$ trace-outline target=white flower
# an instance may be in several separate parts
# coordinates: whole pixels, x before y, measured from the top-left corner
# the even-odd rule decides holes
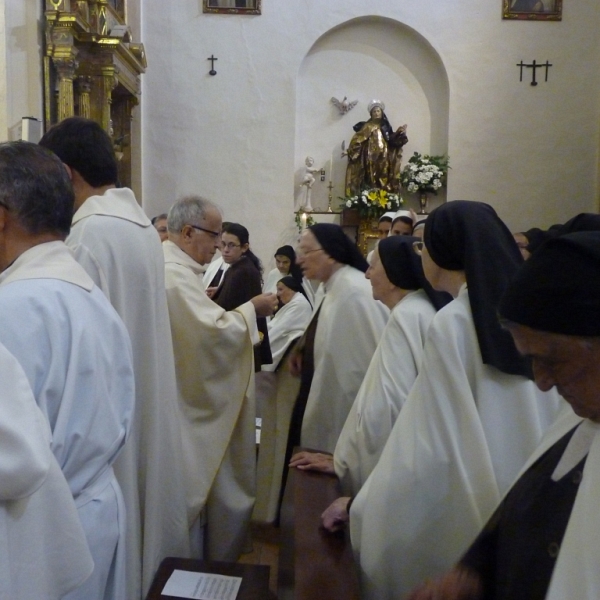
[[[348,199],[350,200],[347,200],[346,205],[347,207],[351,207],[352,205],[352,200]]]
[[[367,204],[368,203],[367,198],[368,197],[364,196],[362,198],[363,203]]]
[[[391,202],[388,202],[386,205],[386,206],[388,210],[392,208],[392,206]]]

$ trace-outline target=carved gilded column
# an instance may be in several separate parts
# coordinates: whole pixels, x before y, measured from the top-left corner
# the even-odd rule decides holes
[[[81,76],[77,78],[77,85],[79,96],[79,116],[86,118],[91,118],[91,105],[90,96],[92,80],[90,76]]]
[[[116,67],[102,67],[104,94],[102,106],[102,126],[106,132],[110,132],[111,126],[111,116],[112,90],[117,86],[117,80],[116,76],[117,72]]]
[[[53,60],[59,78],[58,87],[58,122],[66,118],[74,116],[75,112],[74,107],[74,99],[73,84],[77,63],[74,56],[73,55],[66,57],[54,57]]]

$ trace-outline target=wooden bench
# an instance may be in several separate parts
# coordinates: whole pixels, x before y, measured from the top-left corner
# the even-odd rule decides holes
[[[331,534],[320,528],[320,517],[323,511],[337,498],[341,495],[337,478],[320,473],[290,469],[281,511],[281,534],[278,576],[278,600],[359,600],[360,596],[358,577],[348,533]]]

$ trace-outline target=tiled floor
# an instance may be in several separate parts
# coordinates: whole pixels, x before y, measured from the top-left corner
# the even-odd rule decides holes
[[[277,576],[279,549],[279,529],[271,525],[261,524],[256,523],[252,525],[252,534],[253,548],[252,552],[242,555],[238,562],[248,564],[254,564],[267,565],[271,567],[270,574],[270,589],[276,596],[277,590]]]

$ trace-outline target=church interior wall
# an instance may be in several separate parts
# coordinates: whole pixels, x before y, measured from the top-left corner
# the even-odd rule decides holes
[[[401,3],[385,0],[335,2],[264,0],[262,16],[203,14],[201,0],[182,0],[170,3],[148,0],[143,3],[142,23],[149,67],[143,81],[143,173],[144,203],[150,213],[159,212],[184,193],[201,193],[223,206],[225,218],[241,221],[250,229],[252,245],[267,262],[274,248],[294,235],[293,211],[299,200],[297,187],[305,156],[314,152],[316,161],[326,166],[342,139],[350,140],[352,124],[365,118],[366,104],[379,93],[389,106],[387,113],[394,127],[407,122],[410,143],[404,154],[406,161],[414,150],[435,152],[446,148],[451,160],[447,198],[489,201],[513,229],[551,225],[579,212],[596,210],[599,132],[600,54],[598,35],[600,13],[596,1],[565,2],[562,22],[518,22],[501,20],[501,2],[410,0]],[[373,41],[378,18],[383,38],[390,26],[411,33],[417,47],[430,46],[432,60],[423,62],[420,83],[405,62],[410,59],[393,55],[405,40],[386,52]],[[547,81],[530,86],[531,71],[526,70],[520,83],[517,62],[552,62]],[[431,119],[444,110],[443,85],[436,85],[442,65],[447,81],[447,116],[436,136],[443,142],[436,148],[432,147]],[[345,96],[360,103],[343,118],[335,118],[329,98]],[[215,77],[209,76],[211,54],[217,57]],[[393,83],[374,83],[394,72]],[[357,64],[341,64],[353,52]],[[355,37],[334,33],[345,28]],[[428,100],[429,106],[419,109],[418,103]],[[405,98],[411,110],[402,111]]]
[[[430,0],[375,0],[315,1],[263,0],[262,16],[202,14],[202,0],[169,2],[129,0],[126,11],[135,36],[145,43],[149,67],[142,79],[142,107],[134,112],[134,185],[149,215],[161,212],[183,194],[198,193],[218,201],[226,217],[248,225],[253,247],[269,266],[274,247],[294,239],[293,209],[299,204],[298,184],[306,155],[313,154],[326,171],[342,140],[350,141],[353,123],[365,119],[367,102],[380,95],[393,126],[408,123],[409,144],[404,151],[405,162],[413,151],[449,152],[451,164],[446,198],[489,201],[514,230],[560,222],[580,211],[597,211],[600,130],[600,10],[595,0],[565,1],[562,22],[517,22],[501,20],[501,1],[462,0],[453,3]],[[42,116],[42,99],[40,2],[33,0],[0,2],[0,99],[0,128],[5,139],[16,139],[21,116]],[[525,69],[520,83],[517,62],[552,62],[546,83],[538,70],[538,86],[529,85],[532,71]],[[347,115],[337,116],[329,98],[345,96],[360,103]],[[344,168],[342,158],[334,158],[334,199],[339,195]],[[314,184],[324,203],[327,181]],[[213,53],[217,76],[208,74]]]
[[[40,120],[43,116],[42,69],[42,47],[41,4],[36,0],[0,0],[0,132],[3,140],[19,140],[21,135],[21,117],[32,116]]]

